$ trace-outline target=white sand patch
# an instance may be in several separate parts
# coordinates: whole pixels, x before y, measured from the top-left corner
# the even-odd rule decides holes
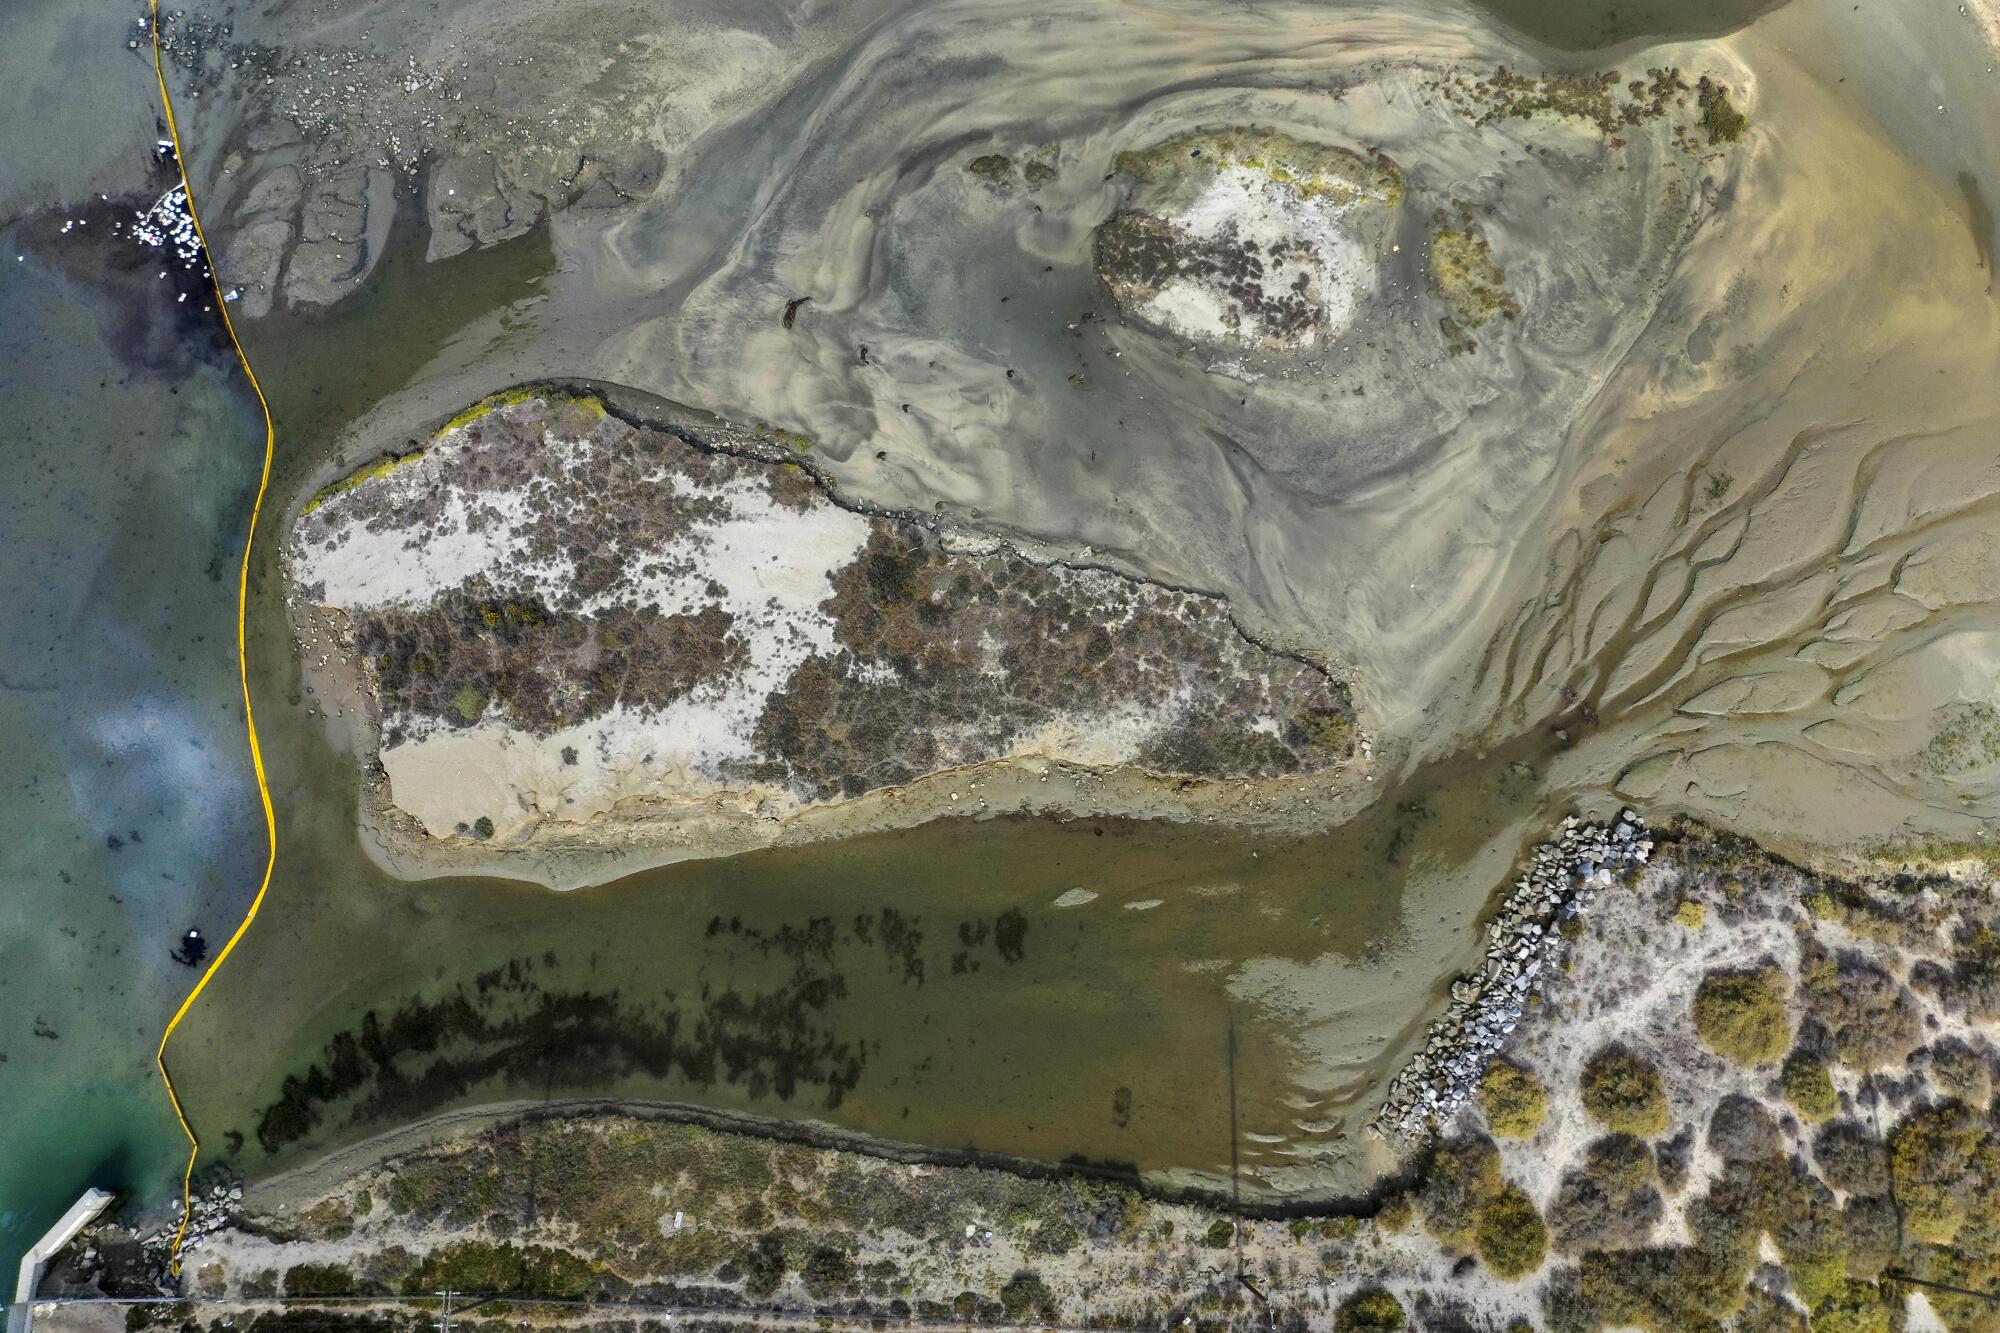
[[[1148,739],[1179,719],[1192,702],[1186,689],[1157,705],[1143,708],[1136,702],[1125,702],[1113,709],[1086,714],[1061,714],[1051,717],[1042,727],[1019,740],[1013,748],[1017,754],[1041,754],[1092,767],[1104,767],[1132,762]]]
[[[1145,316],[1161,326],[1184,337],[1211,340],[1237,336],[1242,326],[1234,305],[1207,286],[1186,278],[1175,278],[1164,284],[1157,295],[1140,304]]]
[[[1218,171],[1190,207],[1166,218],[1197,240],[1231,245],[1255,253],[1262,273],[1245,281],[1259,293],[1259,303],[1284,299],[1300,290],[1321,308],[1321,325],[1284,340],[1296,346],[1314,346],[1322,332],[1335,335],[1352,321],[1372,269],[1365,250],[1341,218],[1356,206],[1336,204],[1323,196],[1309,198],[1261,170],[1231,165]],[[1146,318],[1184,337],[1208,340],[1234,338],[1254,343],[1282,339],[1281,333],[1242,308],[1216,280],[1179,277],[1168,281],[1155,296],[1139,305]]]
[[[633,794],[677,793],[685,803],[696,806],[729,787],[716,774],[719,760],[750,754],[749,739],[762,699],[741,686],[742,676],[725,690],[705,697],[687,696],[657,713],[616,705],[603,715],[539,738],[493,717],[466,728],[441,728],[383,751],[381,757],[397,805],[422,823],[431,836],[448,837],[483,816],[493,819],[499,837],[549,818],[580,823],[605,813]],[[752,803],[783,798],[776,790],[744,793]]]
[[[819,606],[832,594],[831,574],[854,561],[868,541],[869,520],[827,503],[802,512],[776,505],[760,480],[745,477],[718,488],[732,512],[720,522],[695,528],[648,560],[630,586],[600,595],[584,605],[587,612],[622,603],[657,606],[669,614],[691,614],[718,602],[731,615],[733,632],[747,641],[747,666],[718,691],[698,691],[644,722],[643,730],[662,739],[656,759],[668,769],[716,779],[720,760],[753,758],[752,734],[768,698],[810,656],[834,649],[834,622]]]
[[[295,539],[293,559],[308,579],[324,584],[323,603],[347,610],[421,605],[477,575],[516,565],[522,553],[530,496],[522,492],[468,492],[455,482],[456,458],[436,447],[421,458],[349,492],[327,498],[319,512],[333,523],[366,492],[368,504],[406,505],[440,488],[451,488],[440,521],[427,527],[335,527],[321,540]],[[543,591],[561,581],[568,571],[514,568],[515,587]],[[561,454],[566,469],[588,462],[589,444],[584,439],[551,439],[546,447]]]
[[[1905,1309],[1906,1321],[1904,1325],[1905,1333],[1947,1333],[1947,1327],[1939,1317],[1922,1292],[1913,1291],[1907,1296]]]

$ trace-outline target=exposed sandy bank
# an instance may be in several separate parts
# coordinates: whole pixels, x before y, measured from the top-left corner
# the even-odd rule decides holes
[[[790,453],[810,442],[722,427],[634,423],[609,414],[599,398],[522,389],[453,420],[421,449],[389,457],[323,488],[301,511],[287,546],[310,686],[354,720],[378,844],[394,864],[568,862],[563,881],[655,849],[652,863],[904,823],[942,813],[1021,809],[1193,818],[1279,803],[1295,825],[1357,746],[1345,690],[1320,667],[1248,640],[1218,600],[1066,563],[1039,561],[979,533],[843,507]]]

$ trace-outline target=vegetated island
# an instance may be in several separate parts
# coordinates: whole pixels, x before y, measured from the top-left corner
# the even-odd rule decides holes
[[[1220,599],[1038,555],[933,517],[867,512],[839,500],[807,462],[804,437],[689,417],[650,425],[609,411],[602,397],[531,388],[497,396],[448,423],[428,444],[383,458],[321,490],[301,511],[286,547],[292,596],[310,670],[319,671],[370,770],[370,818],[391,853],[435,865],[462,857],[540,878],[551,853],[643,849],[660,861],[956,810],[1027,807],[1186,817],[1303,778],[1325,781],[1358,747],[1347,689],[1323,666],[1248,638]]]
[[[1694,824],[1659,829],[1652,864],[1629,863],[1559,927],[1568,947],[1546,986],[1410,1170],[1347,1208],[1237,1209],[1226,1199],[1161,1199],[1114,1175],[979,1162],[922,1151],[563,1106],[421,1126],[239,1192],[223,1174],[204,1183],[175,1305],[132,1306],[129,1327],[281,1329],[306,1316],[358,1329],[417,1330],[439,1290],[460,1292],[466,1328],[579,1323],[610,1328],[959,1325],[1241,1329],[1807,1330],[1991,1329],[2000,1264],[2000,1123],[1992,1113],[2000,994],[2000,918],[1990,875],[1894,874],[1862,882],[1828,879]],[[43,1293],[157,1293],[170,1231],[112,1218],[75,1241],[46,1281]],[[51,1328],[99,1328],[103,1307],[64,1307],[37,1320]]]

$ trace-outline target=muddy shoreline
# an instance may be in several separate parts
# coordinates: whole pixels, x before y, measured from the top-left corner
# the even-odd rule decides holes
[[[1087,1179],[1118,1183],[1156,1201],[1230,1208],[1245,1217],[1279,1220],[1308,1216],[1369,1216],[1384,1197],[1407,1183],[1403,1172],[1385,1174],[1367,1191],[1348,1197],[1289,1201],[1237,1196],[1212,1182],[1180,1181],[1144,1175],[1126,1164],[1078,1159],[1054,1162],[974,1149],[937,1147],[860,1134],[827,1124],[761,1117],[687,1103],[643,1099],[574,1097],[497,1103],[439,1115],[397,1127],[243,1186],[245,1207],[273,1213],[308,1205],[341,1181],[416,1149],[443,1146],[497,1127],[611,1115],[689,1125],[823,1151],[853,1153],[886,1162],[951,1170],[994,1170],[1028,1180]]]

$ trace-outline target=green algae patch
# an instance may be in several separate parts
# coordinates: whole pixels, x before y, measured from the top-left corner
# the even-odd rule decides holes
[[[1608,138],[1665,117],[1682,105],[1691,89],[1675,66],[1649,68],[1645,78],[1623,82],[1617,69],[1591,73],[1542,73],[1532,77],[1503,64],[1486,78],[1472,79],[1455,73],[1430,85],[1477,126],[1510,119],[1550,118],[1588,123]]]
[[[993,183],[1003,183],[1009,178],[1014,165],[1011,158],[1000,154],[987,154],[971,159],[966,165],[966,170],[972,174]]]
[[[552,404],[563,403],[581,410],[596,420],[603,418],[608,411],[600,398],[592,393],[559,389],[547,385],[527,384],[489,395],[456,415],[439,428],[434,438],[440,438],[475,422],[497,411],[541,399]]]
[[[1404,173],[1393,161],[1379,154],[1367,157],[1346,148],[1306,141],[1276,130],[1233,128],[1195,131],[1145,149],[1119,152],[1113,165],[1119,173],[1148,184],[1167,183],[1204,168],[1219,171],[1235,167],[1264,172],[1274,181],[1293,187],[1303,198],[1326,198],[1338,204],[1368,200],[1394,206],[1403,200]]]
[[[1874,843],[1864,848],[1861,854],[1865,860],[1875,865],[1941,872],[1973,868],[1989,873],[2000,873],[2000,845],[1974,841],[1943,838],[1901,838]]]
[[[1700,126],[1706,134],[1710,146],[1732,143],[1739,139],[1748,127],[1747,117],[1732,104],[1727,87],[1704,75],[1698,82],[1697,97],[1701,111]]]
[[[433,441],[438,440],[500,410],[521,405],[538,399],[578,411],[594,422],[606,416],[607,408],[595,394],[554,388],[546,385],[527,384],[487,396],[450,419],[433,434]],[[388,453],[353,473],[318,490],[301,510],[301,517],[311,515],[330,500],[397,471],[424,458],[426,449],[418,448],[400,454]]]
[[[390,475],[406,466],[421,460],[425,455],[423,448],[402,454],[385,454],[357,471],[322,488],[312,496],[300,512],[302,517],[313,513],[329,501],[354,490],[367,483]]]
[[[1433,288],[1454,310],[1456,323],[1465,328],[1478,329],[1498,314],[1514,319],[1521,309],[1507,289],[1505,273],[1492,256],[1490,243],[1465,210],[1461,210],[1457,226],[1440,221],[1432,232],[1430,252],[1430,277]]]
[[[793,452],[802,454],[811,452],[814,446],[814,439],[807,434],[773,426],[768,422],[761,420],[755,423],[754,432],[759,439],[775,443]]]
[[[442,436],[462,428],[499,409],[522,404],[542,395],[542,389],[528,384],[488,396],[459,413],[444,424],[436,434]]]

